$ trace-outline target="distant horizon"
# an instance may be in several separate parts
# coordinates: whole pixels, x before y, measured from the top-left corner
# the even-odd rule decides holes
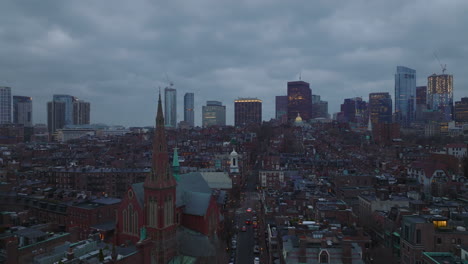
[[[468,1],[379,1],[375,2],[355,1],[346,3],[297,1],[289,2],[276,1],[268,2],[254,0],[228,3],[210,0],[194,3],[176,0],[166,3],[114,0],[111,13],[108,4],[96,2],[44,2],[32,4],[6,0],[0,3],[0,8],[4,22],[0,26],[0,86],[12,87],[12,94],[33,97],[33,123],[46,123],[46,103],[51,100],[53,94],[69,94],[91,103],[91,121],[98,123],[117,123],[127,126],[139,126],[150,123],[154,118],[158,89],[173,84],[178,93],[177,104],[177,121],[183,120],[183,95],[187,92],[195,93],[195,125],[201,125],[201,108],[208,100],[221,101],[226,107],[226,124],[234,124],[234,99],[241,97],[255,97],[263,101],[263,121],[275,117],[275,95],[285,95],[287,82],[300,79],[309,82],[314,95],[318,95],[329,104],[329,114],[339,112],[340,105],[345,98],[361,97],[367,101],[370,92],[389,92],[394,98],[394,76],[397,66],[402,65],[416,70],[416,86],[427,85],[427,76],[444,71],[454,76],[454,101],[468,95],[468,48],[464,25],[467,21]]]

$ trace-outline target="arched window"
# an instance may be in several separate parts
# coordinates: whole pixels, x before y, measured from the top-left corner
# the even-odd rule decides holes
[[[132,204],[130,204],[128,208],[128,231],[129,233],[133,233],[134,218],[133,213],[134,215],[133,208]]]
[[[322,251],[320,254],[320,263],[329,263],[329,256],[327,251]]]
[[[123,232],[126,233],[127,231],[127,210],[125,210],[127,209],[123,210]]]
[[[138,212],[135,212],[134,217],[135,218],[134,221],[134,232],[132,233],[137,234],[138,234]]]

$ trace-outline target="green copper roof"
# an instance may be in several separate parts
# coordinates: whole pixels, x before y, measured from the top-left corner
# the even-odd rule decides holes
[[[174,167],[178,167],[180,166],[178,157],[178,153],[177,148],[174,148],[173,162],[172,166]]]

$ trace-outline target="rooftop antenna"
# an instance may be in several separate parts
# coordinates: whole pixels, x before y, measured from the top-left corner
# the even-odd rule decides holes
[[[446,64],[442,64],[439,58],[436,53],[435,51],[434,54],[435,57],[438,61],[442,69],[442,74],[445,74],[446,69],[447,65]]]
[[[301,72],[303,71],[300,71],[299,74],[299,79],[301,82]]]

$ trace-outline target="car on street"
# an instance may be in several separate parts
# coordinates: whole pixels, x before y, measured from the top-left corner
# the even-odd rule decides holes
[[[241,230],[242,232],[246,232],[247,229],[246,226],[242,226]]]
[[[251,222],[250,218],[248,218],[245,220],[245,224],[248,225],[252,224],[252,220]]]
[[[258,245],[255,245],[253,249],[254,254],[259,254],[260,253],[260,249]]]
[[[256,222],[258,221],[253,221],[253,227],[256,228],[257,228],[258,223]]]
[[[246,212],[248,213],[252,212],[252,208],[247,208]]]
[[[260,260],[259,257],[255,257],[254,260],[254,264],[260,264]]]

